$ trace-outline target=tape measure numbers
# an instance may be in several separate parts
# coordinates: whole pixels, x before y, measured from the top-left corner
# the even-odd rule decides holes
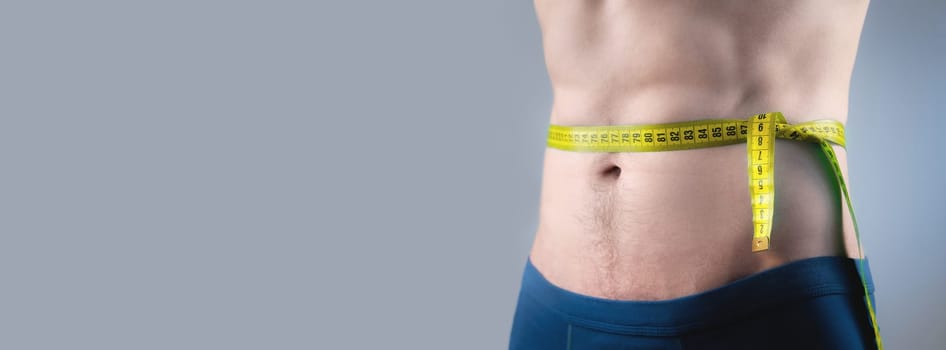
[[[844,125],[834,120],[817,120],[796,124],[789,124],[780,111],[752,115],[747,119],[710,119],[671,123],[597,126],[567,126],[550,124],[548,132],[547,145],[557,149],[582,152],[646,152],[682,150],[735,144],[745,142],[747,146],[748,174],[753,223],[752,252],[769,250],[774,210],[775,187],[774,176],[775,138],[818,143],[824,155],[829,161],[845,199],[853,223],[859,251],[861,255],[859,272],[864,289],[864,297],[868,307],[878,349],[883,347],[874,309],[869,297],[863,265],[866,258],[863,253],[853,209],[845,181],[831,143],[845,147]]]

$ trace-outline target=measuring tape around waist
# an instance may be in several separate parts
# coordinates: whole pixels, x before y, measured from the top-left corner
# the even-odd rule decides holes
[[[830,163],[843,194],[853,223],[859,251],[861,255],[859,271],[878,349],[883,347],[875,312],[869,296],[863,264],[866,257],[863,253],[853,209],[845,181],[831,143],[845,147],[844,125],[834,120],[817,120],[796,124],[789,124],[780,111],[751,115],[747,120],[737,119],[711,119],[659,124],[612,125],[604,126],[569,126],[550,124],[548,132],[547,145],[560,150],[584,152],[646,152],[682,150],[727,145],[747,142],[749,186],[753,218],[752,252],[769,250],[774,210],[774,147],[776,138],[817,143]]]

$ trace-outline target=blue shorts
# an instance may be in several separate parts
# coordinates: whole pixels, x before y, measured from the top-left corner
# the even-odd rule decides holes
[[[654,301],[629,301],[605,299],[575,293],[551,284],[527,258],[512,326],[509,346],[511,350],[534,349],[550,350],[627,349],[877,349],[860,277],[858,260],[846,257],[821,256],[794,261],[750,275],[717,288],[677,298]],[[869,298],[876,308],[869,266],[866,259],[863,263]]]

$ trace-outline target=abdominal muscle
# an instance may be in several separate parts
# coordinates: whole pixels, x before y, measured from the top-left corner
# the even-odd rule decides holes
[[[777,139],[775,149],[775,208],[770,250],[751,252],[752,226],[745,144],[676,151],[629,153],[588,153],[545,148],[539,224],[529,258],[551,283],[580,294],[619,300],[665,300],[709,290],[757,272],[800,259],[818,256],[860,257],[852,222],[831,169],[816,144]],[[705,119],[744,119],[753,114],[780,111],[790,124],[819,119],[847,120],[848,87],[866,2],[846,2],[844,6],[816,8],[818,1],[741,2],[747,6],[735,6],[733,1],[710,2],[720,6],[708,9],[707,2],[535,0],[535,5],[542,31],[545,56],[554,95],[549,123],[561,125],[612,125],[672,122]],[[838,160],[847,183],[846,150],[835,145]]]

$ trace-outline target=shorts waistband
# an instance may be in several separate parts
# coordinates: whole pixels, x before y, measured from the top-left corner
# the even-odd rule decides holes
[[[821,256],[797,260],[744,277],[719,287],[681,297],[656,301],[620,300],[605,299],[576,293],[554,285],[541,274],[532,263],[531,258],[527,260],[520,293],[561,314],[572,322],[606,328],[610,327],[654,334],[671,334],[688,330],[704,324],[726,322],[782,303],[831,294],[851,294],[864,296],[864,289],[859,274],[859,259],[836,256]],[[868,293],[873,294],[874,287],[866,257],[863,262]]]

